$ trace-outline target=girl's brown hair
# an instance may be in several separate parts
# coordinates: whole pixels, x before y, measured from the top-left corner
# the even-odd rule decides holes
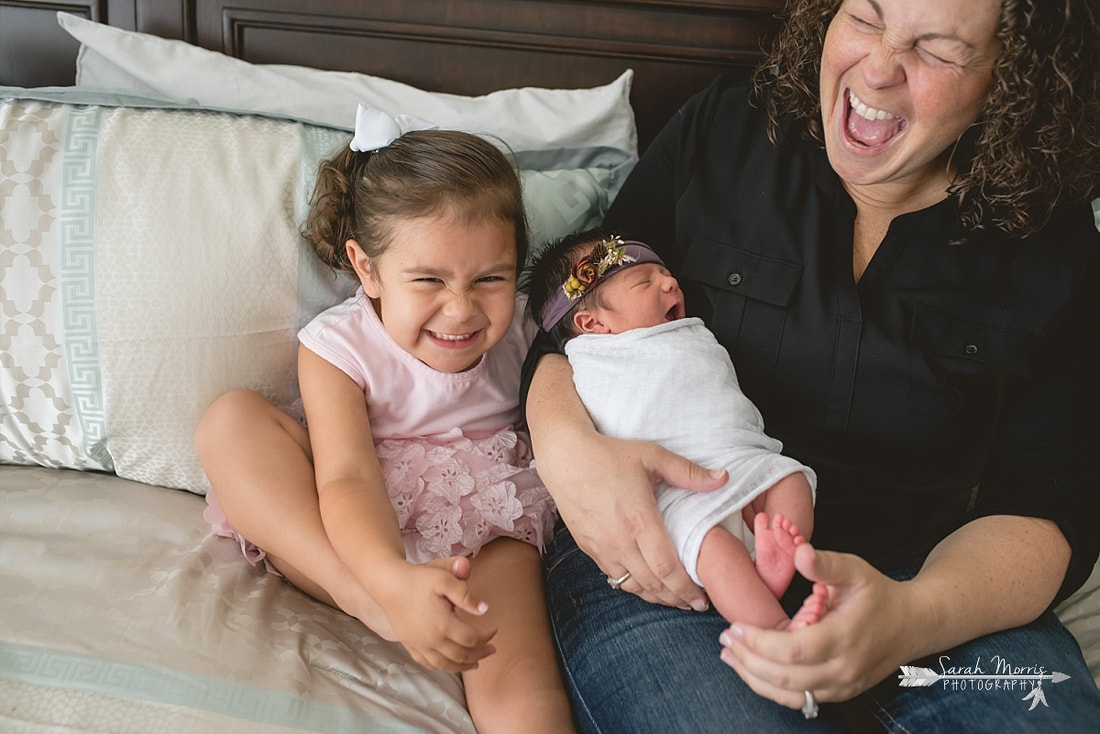
[[[957,201],[966,231],[992,229],[1014,237],[1024,237],[1043,227],[1057,205],[1095,197],[1100,176],[1100,20],[1094,0],[1003,0],[996,37],[1003,49],[993,71],[993,84],[977,121],[960,142],[959,150],[967,155],[949,192]],[[795,120],[809,136],[823,144],[819,82],[821,54],[826,30],[842,0],[792,0],[786,22],[767,59],[754,73],[755,99],[766,107],[770,119],[769,135],[774,143],[783,140],[783,120]]]
[[[334,269],[356,277],[346,251],[346,240],[355,240],[368,258],[378,258],[390,245],[393,222],[444,213],[454,214],[471,223],[494,218],[514,225],[518,272],[524,262],[528,245],[520,182],[515,169],[501,150],[483,138],[469,133],[446,130],[426,130],[406,133],[383,148],[365,154],[346,147],[321,164],[302,235],[311,242],[320,259]]]

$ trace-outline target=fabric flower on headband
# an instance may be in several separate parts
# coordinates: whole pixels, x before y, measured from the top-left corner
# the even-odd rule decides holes
[[[580,260],[573,267],[570,276],[562,286],[563,291],[570,301],[580,299],[589,287],[597,283],[612,266],[632,262],[636,259],[626,253],[626,248],[621,238],[615,237],[598,244],[591,253]]]
[[[411,115],[403,114],[392,116],[379,109],[367,107],[360,103],[357,109],[354,137],[348,146],[355,152],[370,152],[387,146],[406,133],[413,131],[438,129],[438,125]]]
[[[580,259],[571,269],[570,274],[560,288],[554,288],[539,315],[540,326],[547,332],[551,331],[577,304],[583,295],[590,292],[615,273],[625,268],[646,263],[663,264],[659,256],[646,244],[633,240],[625,240],[614,234],[609,239],[599,242],[588,255]]]

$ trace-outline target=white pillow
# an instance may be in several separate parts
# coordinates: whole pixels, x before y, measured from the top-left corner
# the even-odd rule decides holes
[[[630,69],[608,85],[587,89],[516,88],[473,97],[428,92],[399,82],[363,74],[327,71],[288,65],[257,65],[183,42],[123,30],[59,12],[59,25],[83,44],[77,60],[77,86],[119,89],[194,101],[201,105],[283,115],[351,130],[358,101],[394,114],[407,113],[429,120],[442,127],[498,135],[518,150],[529,150],[607,146],[637,157],[637,134],[629,97],[633,73]]]
[[[199,109],[127,106],[82,90],[25,90],[0,87],[0,162],[4,162],[0,198],[0,462],[104,470],[147,483],[203,492],[209,487],[193,450],[192,435],[200,414],[221,392],[240,387],[255,388],[279,404],[296,398],[296,332],[307,320],[350,293],[351,281],[331,275],[299,234],[318,162],[349,141],[348,132],[288,120]],[[599,223],[608,204],[609,168],[538,168],[540,158],[555,158],[553,150],[526,153],[520,169],[533,243],[550,239]]]

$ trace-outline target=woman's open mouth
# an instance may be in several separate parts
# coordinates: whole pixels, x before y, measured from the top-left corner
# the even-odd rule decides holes
[[[844,127],[848,140],[856,145],[868,148],[878,148],[886,145],[907,127],[907,121],[887,111],[868,106],[855,95],[851,90],[847,90],[848,102]]]

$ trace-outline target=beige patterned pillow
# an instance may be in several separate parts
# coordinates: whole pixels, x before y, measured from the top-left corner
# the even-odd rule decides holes
[[[237,387],[253,387],[280,404],[296,398],[296,331],[319,311],[347,296],[353,284],[325,270],[298,232],[318,162],[349,140],[348,132],[288,120],[205,110],[49,102],[52,91],[0,90],[0,462],[104,470],[147,483],[204,492],[208,486],[193,450],[192,434],[201,411],[221,393]],[[578,150],[562,158],[547,151],[518,152],[534,243],[593,225],[601,219],[623,160],[608,162],[608,150],[591,151],[589,166],[575,166]]]
[[[88,390],[79,347],[74,342],[71,360],[66,352],[67,345],[57,338],[61,332],[60,252],[49,244],[58,240],[62,227],[63,208],[60,196],[62,145],[67,116],[63,110],[31,102],[16,109],[9,105],[0,107],[0,236],[0,376],[0,460],[85,469],[109,469],[111,465],[105,446],[103,407],[96,389]],[[68,230],[75,238],[80,233]]]

